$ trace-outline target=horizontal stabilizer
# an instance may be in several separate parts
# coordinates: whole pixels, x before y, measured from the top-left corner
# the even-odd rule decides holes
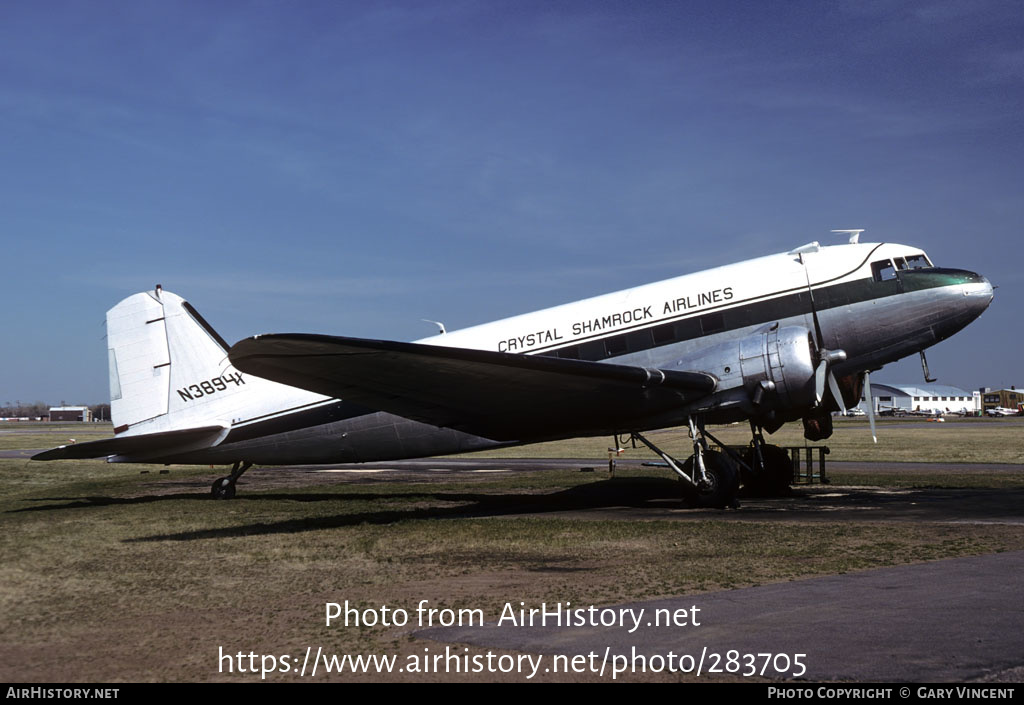
[[[251,337],[232,346],[228,356],[237,370],[437,426],[447,427],[499,441],[522,441],[630,430],[645,427],[645,422],[713,392],[718,382],[712,375],[452,347],[304,334],[286,334]]]
[[[82,459],[102,457],[113,455],[138,455],[147,457],[165,450],[177,452],[188,446],[212,446],[216,444],[224,432],[225,428],[219,425],[157,433],[113,438],[61,446],[32,456],[32,460]]]

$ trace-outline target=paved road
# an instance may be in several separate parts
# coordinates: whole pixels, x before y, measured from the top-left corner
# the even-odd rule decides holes
[[[43,452],[41,448],[40,450],[0,450],[0,458],[23,458],[27,459],[39,452]]]
[[[500,626],[437,628],[417,632],[417,636],[439,641],[546,654],[605,654],[655,656],[710,653],[738,653],[806,654],[804,680],[955,682],[979,680],[1020,681],[1024,669],[1024,551],[955,559],[663,600],[616,605],[616,609],[644,610],[641,625],[633,634],[619,627]],[[700,626],[664,627],[646,626],[655,609],[690,610],[696,604]]]

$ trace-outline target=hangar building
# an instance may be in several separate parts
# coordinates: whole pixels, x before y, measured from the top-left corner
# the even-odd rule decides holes
[[[49,410],[51,422],[56,421],[78,421],[87,422],[92,421],[92,416],[91,412],[87,406],[62,406],[60,407],[51,407]]]
[[[887,384],[872,382],[871,390],[876,416],[884,411],[894,410],[898,413],[924,412],[929,413],[946,413],[955,414],[959,413],[976,414],[980,411],[980,399],[978,394],[947,385],[929,384],[925,385]],[[859,408],[866,411],[866,401],[862,400]]]

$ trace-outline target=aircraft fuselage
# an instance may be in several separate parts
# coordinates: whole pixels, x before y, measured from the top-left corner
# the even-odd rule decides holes
[[[643,428],[595,427],[592,434],[646,430],[685,423],[690,414],[701,414],[710,423],[754,417],[760,411],[750,402],[752,386],[772,375],[786,377],[787,408],[780,407],[783,421],[798,418],[810,406],[807,370],[819,348],[846,352],[832,368],[837,376],[858,374],[916,353],[956,333],[984,311],[992,299],[992,287],[985,278],[967,270],[934,268],[921,250],[898,244],[857,243],[827,247],[811,247],[707,270],[420,340],[422,344],[613,363],[653,369],[705,372],[719,381],[712,398],[645,419]],[[426,424],[285,386],[288,391],[284,404],[274,393],[251,397],[229,416],[227,436],[215,447],[145,460],[188,463],[224,463],[244,460],[262,464],[361,462],[462,452],[509,444]],[[783,335],[802,361],[781,362],[772,345],[782,346]],[[187,406],[195,401],[187,386],[172,403]],[[160,431],[160,420],[131,429],[133,434]],[[136,455],[111,457],[113,462],[141,460]],[[750,364],[761,356],[768,373]],[[272,383],[249,376],[249,383]],[[220,376],[237,374],[230,366]]]

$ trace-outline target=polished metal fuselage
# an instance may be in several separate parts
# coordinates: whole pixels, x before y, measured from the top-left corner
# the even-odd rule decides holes
[[[748,412],[750,389],[729,358],[708,359],[708,352],[761,335],[766,329],[804,329],[812,346],[845,351],[845,360],[834,365],[835,375],[850,375],[872,370],[923,350],[955,334],[982,313],[992,300],[992,285],[983,277],[965,270],[933,268],[907,269],[881,281],[871,267],[879,261],[895,262],[924,253],[914,248],[890,244],[857,244],[770,256],[570,304],[419,341],[428,344],[567,357],[651,368],[707,372],[719,381],[714,394],[646,420],[642,428],[617,428],[611,408],[608,424],[593,433],[640,431],[682,424],[690,415],[702,415],[709,423],[736,420]],[[164,458],[165,462],[222,463],[246,460],[260,464],[329,463],[357,462],[458,453],[506,444],[376,411],[349,407],[339,399],[334,406],[319,407],[323,413],[273,418],[273,422],[241,423],[217,447]],[[809,408],[791,410],[797,417]]]

